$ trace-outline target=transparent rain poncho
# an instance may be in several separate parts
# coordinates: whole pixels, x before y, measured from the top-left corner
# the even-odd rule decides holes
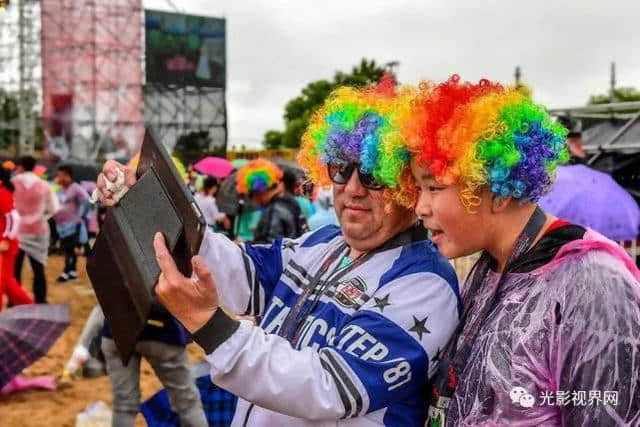
[[[497,302],[480,328],[467,359],[458,365],[457,386],[447,413],[446,426],[610,426],[617,425],[640,426],[640,273],[620,247],[589,229],[583,239],[572,241],[561,248],[551,262],[528,273],[513,273],[506,276],[497,293]],[[500,275],[490,272],[474,305],[481,307],[493,294]],[[469,323],[475,321],[471,313]]]

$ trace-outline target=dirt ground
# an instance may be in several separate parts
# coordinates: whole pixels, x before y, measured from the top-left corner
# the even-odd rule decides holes
[[[75,426],[76,415],[93,402],[101,400],[111,406],[112,400],[110,383],[107,375],[99,378],[74,380],[69,387],[53,391],[28,391],[0,397],[0,427]],[[80,257],[78,263],[79,280],[60,284],[56,283],[55,279],[62,270],[63,258],[57,254],[49,258],[47,268],[48,302],[68,304],[71,310],[71,323],[69,327],[57,341],[48,354],[24,371],[28,376],[49,375],[59,377],[67,360],[71,354],[84,325],[85,320],[96,303],[96,299],[87,277],[85,267],[86,261],[84,257]],[[150,365],[143,361],[141,368],[141,385],[143,402],[163,387],[156,378]],[[205,357],[199,347],[191,343],[189,347],[189,354],[192,362],[200,361]],[[23,272],[23,285],[31,292],[32,275],[26,260]],[[139,414],[136,421],[136,426],[145,426],[144,418]]]

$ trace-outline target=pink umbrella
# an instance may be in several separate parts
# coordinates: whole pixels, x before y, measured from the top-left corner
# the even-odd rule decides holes
[[[44,175],[47,171],[47,168],[43,165],[39,164],[37,165],[36,165],[33,171],[36,175],[40,176]]]
[[[219,157],[209,156],[198,161],[194,166],[195,170],[203,174],[210,175],[219,178],[226,178],[231,172],[234,168],[233,164],[227,160]]]

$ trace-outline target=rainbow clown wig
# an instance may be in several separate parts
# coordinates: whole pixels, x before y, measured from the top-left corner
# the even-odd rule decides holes
[[[283,174],[280,168],[274,163],[265,159],[257,159],[248,163],[238,170],[237,179],[237,190],[240,195],[250,195],[255,192],[258,193],[266,191],[281,181]]]
[[[384,194],[385,199],[407,207],[412,207],[415,189],[408,166],[409,154],[400,134],[399,124],[410,115],[410,102],[415,96],[415,91],[409,87],[397,87],[390,76],[384,76],[380,83],[373,87],[362,89],[347,87],[338,88],[331,93],[323,105],[312,117],[308,127],[302,138],[301,149],[298,159],[300,166],[305,169],[313,182],[321,186],[331,185],[327,170],[327,164],[338,164],[357,163],[363,172],[372,174],[378,182],[385,185]]]
[[[402,133],[413,157],[420,165],[427,167],[435,179],[447,185],[457,183],[462,184],[461,201],[469,211],[480,204],[478,190],[482,187],[488,187],[492,193],[504,197],[512,197],[522,201],[535,202],[549,190],[555,178],[557,165],[568,161],[569,157],[565,142],[567,131],[561,124],[553,121],[545,109],[513,87],[507,88],[484,79],[476,84],[460,81],[459,76],[455,75],[439,86],[429,82],[421,82],[418,97],[414,100],[411,119],[403,123]]]

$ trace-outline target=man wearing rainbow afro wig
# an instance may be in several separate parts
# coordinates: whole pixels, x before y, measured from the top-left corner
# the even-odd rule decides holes
[[[439,352],[454,331],[459,319],[460,300],[455,272],[427,238],[426,230],[417,225],[413,209],[400,203],[412,188],[407,149],[402,147],[398,120],[409,112],[409,102],[415,92],[395,86],[388,78],[376,87],[364,89],[340,88],[333,93],[314,117],[303,139],[302,165],[310,170],[313,181],[334,184],[334,203],[341,227],[327,225],[296,239],[278,238],[267,244],[235,244],[219,234],[207,232],[202,245],[195,281],[163,269],[163,277],[172,278],[157,285],[163,302],[181,320],[206,352],[213,382],[239,397],[232,426],[424,426],[428,377],[437,369]],[[253,163],[238,171],[238,190],[255,198],[272,188],[278,178]],[[246,314],[257,317],[259,326],[231,315]],[[188,298],[189,305],[175,303],[192,289],[199,295]],[[156,251],[167,253],[158,240]]]
[[[342,88],[331,94],[323,107],[316,113],[303,139],[302,162],[316,182],[333,183],[335,208],[341,227],[327,225],[296,239],[276,239],[267,244],[235,244],[222,235],[207,231],[199,255],[193,259],[196,278],[186,278],[178,272],[160,236],[154,241],[162,276],[156,289],[162,303],[183,323],[206,352],[213,382],[239,397],[232,426],[424,426],[428,381],[438,367],[440,352],[459,323],[460,300],[455,272],[449,262],[438,253],[408,204],[412,187],[407,151],[401,144],[399,120],[408,114],[414,91],[397,87],[387,78],[377,87],[364,89]],[[242,170],[238,177],[241,192],[271,187],[272,180]],[[257,317],[259,325],[234,317],[242,313]]]
[[[552,426],[595,426],[640,425],[640,273],[622,248],[592,230],[556,218],[538,208],[535,202],[552,187],[558,165],[568,160],[564,128],[552,120],[544,108],[516,90],[483,79],[478,84],[463,82],[455,75],[441,85],[424,81],[412,106],[411,118],[402,124],[402,135],[412,156],[411,168],[420,192],[414,209],[442,254],[450,259],[479,252],[483,253],[464,285],[462,320],[451,341],[443,348],[441,363],[433,384],[428,426],[487,425]]]
[[[237,176],[237,190],[240,195],[249,197],[256,203],[264,209],[254,233],[254,243],[269,243],[278,238],[295,238],[300,236],[306,228],[306,222],[297,201],[286,193],[282,184],[283,173],[275,163],[264,159],[255,159],[239,169]]]

